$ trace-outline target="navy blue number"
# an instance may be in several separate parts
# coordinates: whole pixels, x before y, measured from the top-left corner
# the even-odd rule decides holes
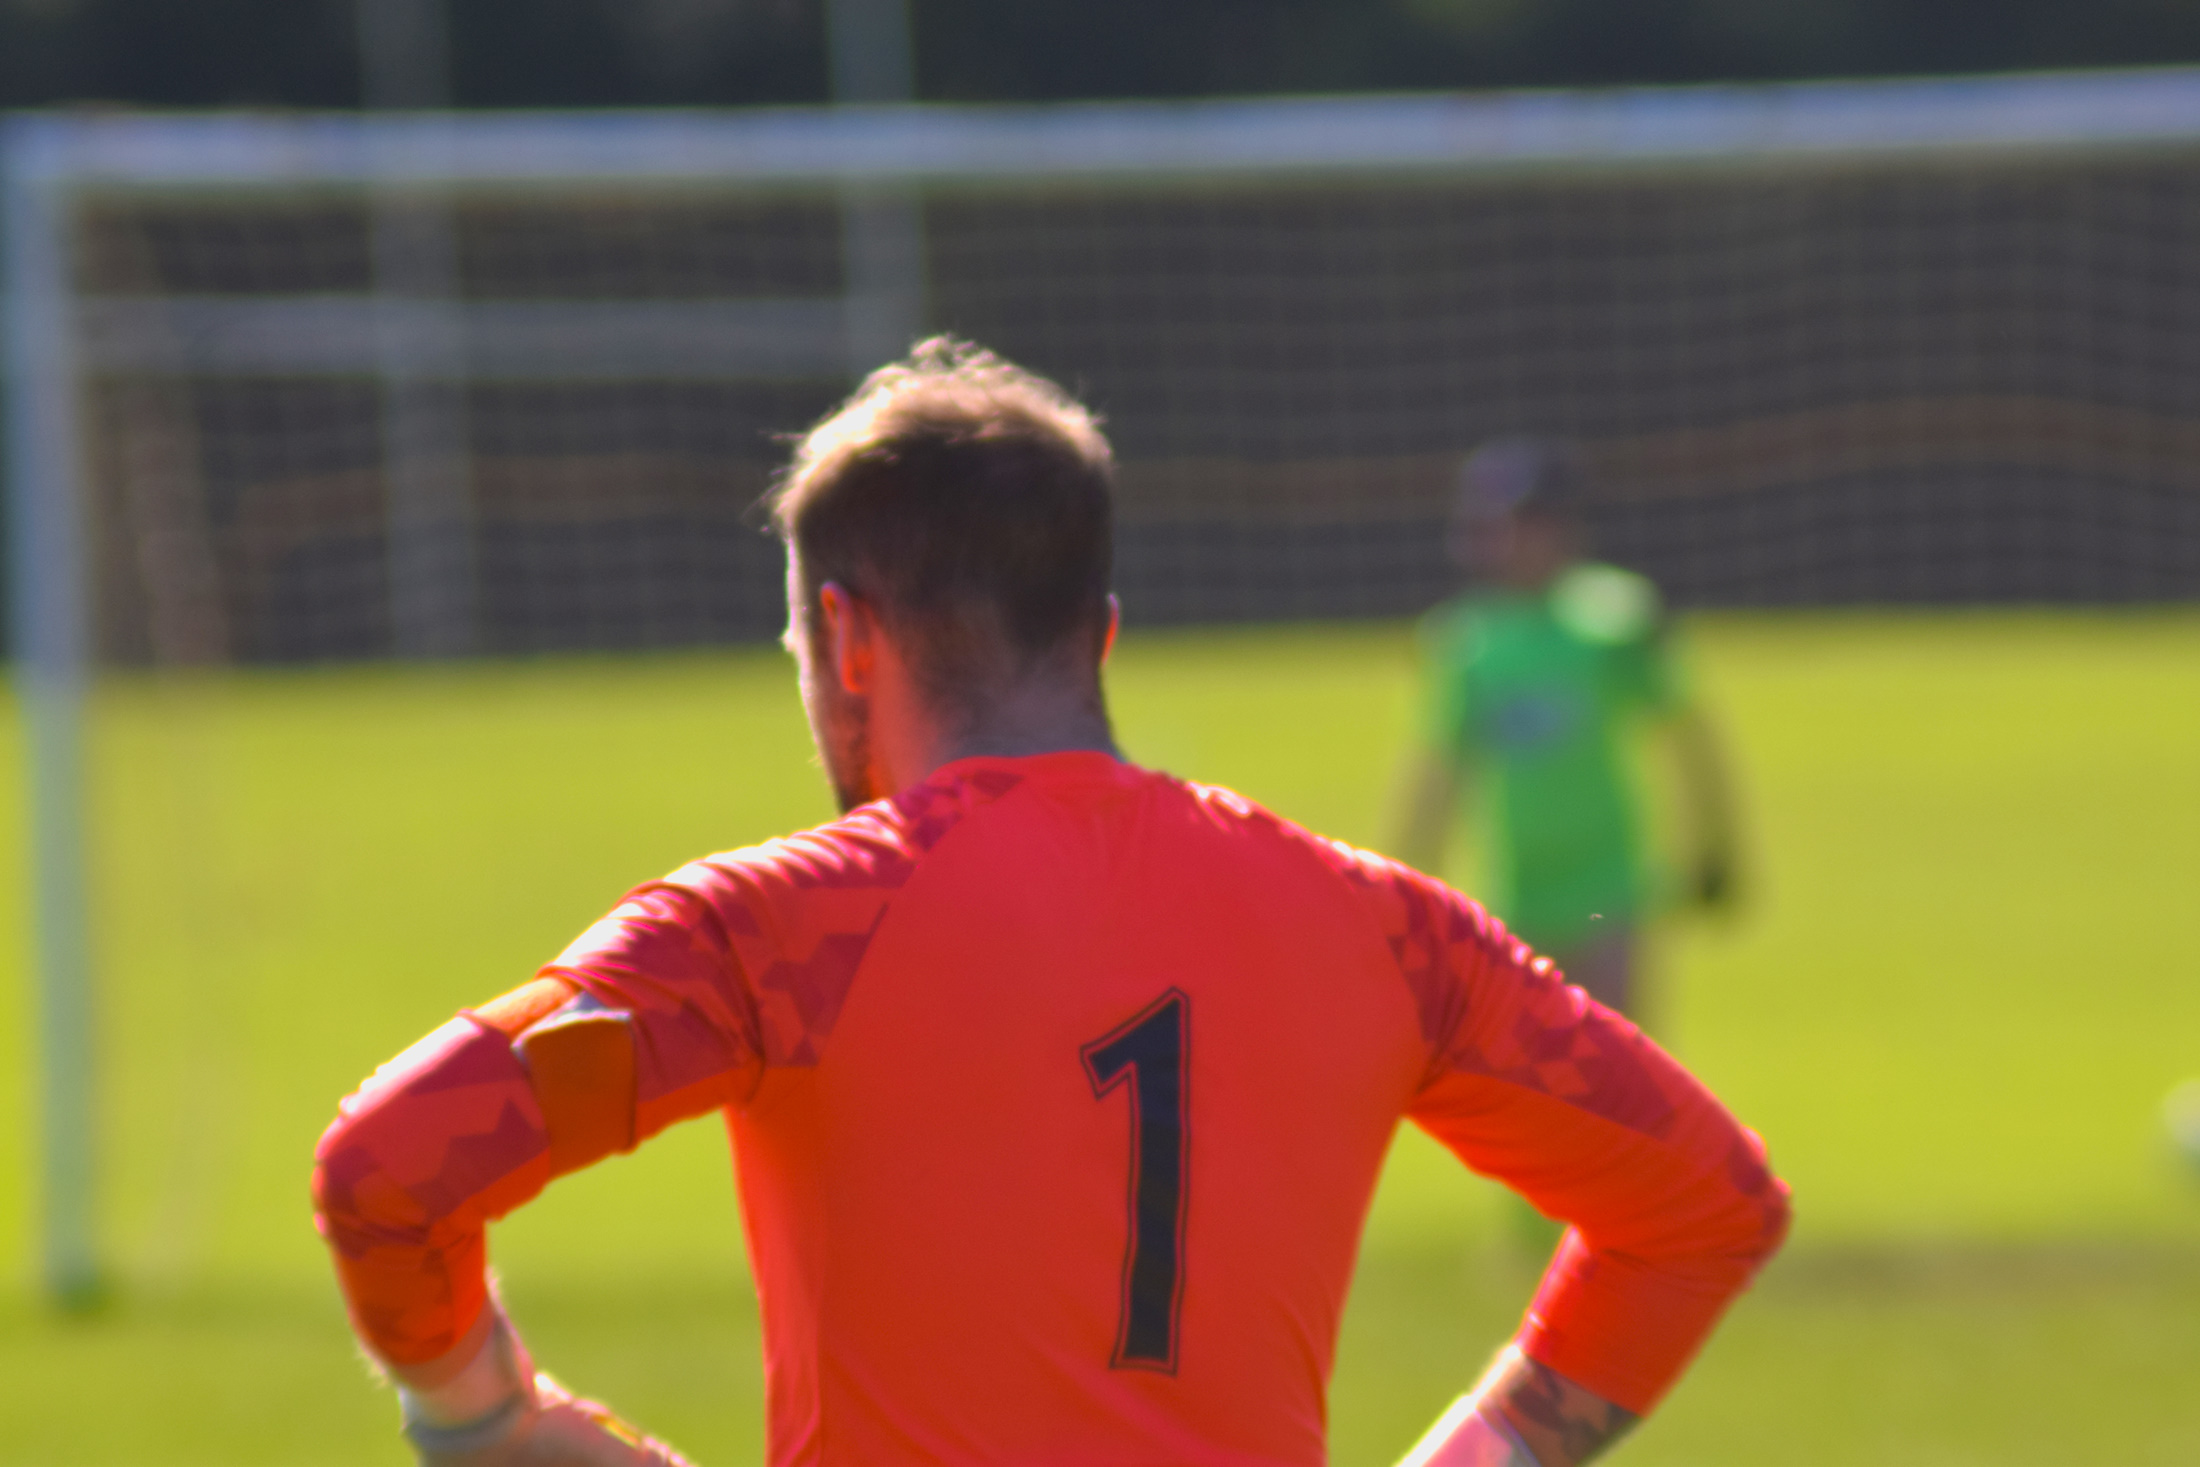
[[[1104,1097],[1128,1080],[1131,1091],[1131,1143],[1130,1228],[1122,1281],[1122,1310],[1112,1365],[1172,1372],[1176,1369],[1187,1187],[1188,1133],[1185,1125],[1188,1058],[1188,999],[1174,987],[1126,1023],[1082,1048],[1083,1063],[1096,1095]]]

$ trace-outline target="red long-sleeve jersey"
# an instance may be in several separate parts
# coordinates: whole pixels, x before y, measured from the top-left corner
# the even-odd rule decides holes
[[[564,1171],[713,1109],[727,1113],[763,1316],[772,1462],[1315,1464],[1324,1460],[1325,1387],[1363,1217],[1396,1122],[1411,1117],[1461,1158],[1573,1224],[1520,1330],[1526,1354],[1636,1413],[1655,1402],[1784,1231],[1788,1206],[1757,1139],[1636,1028],[1591,1003],[1470,901],[1400,864],[1311,835],[1235,796],[1083,752],[953,762],[910,790],[814,831],[697,862],[633,893],[522,990],[436,1030],[350,1097],[319,1148],[315,1196],[359,1333],[391,1363],[425,1362],[452,1348],[484,1307],[484,1226]]]

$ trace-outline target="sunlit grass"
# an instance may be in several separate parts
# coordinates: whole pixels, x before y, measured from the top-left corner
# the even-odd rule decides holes
[[[1755,904],[1728,929],[1679,929],[1662,948],[1659,1029],[1767,1139],[1799,1196],[1795,1244],[1622,1462],[2173,1462],[2199,1459],[2200,1180],[2178,1173],[2159,1142],[2153,1107],[2172,1080],[2200,1069],[2200,996],[2184,914],[2200,864],[2200,617],[2001,615],[1716,617],[1692,626],[1697,678],[1727,727],[1750,796]],[[412,672],[384,669],[114,679],[100,693],[95,770],[107,1235],[119,1293],[104,1317],[56,1322],[31,1303],[29,993],[0,1025],[0,1462],[397,1463],[392,1413],[353,1355],[305,1202],[306,1162],[336,1100],[375,1064],[457,1007],[521,980],[631,885],[693,856],[808,823],[828,813],[782,654],[759,651]],[[721,1135],[704,1123],[555,1189],[495,1239],[513,1304],[547,1362],[713,1462],[753,1459],[761,1431],[756,1338]],[[1135,758],[1236,787],[1321,830],[1373,843],[1411,714],[1407,637],[1388,627],[1127,635],[1110,676],[1121,736]],[[1534,1278],[1489,1191],[1410,1136],[1379,1200],[1339,1369],[1333,1422],[1339,1462],[1378,1462],[1396,1454],[1508,1330]],[[0,862],[0,923],[20,933],[22,881],[14,848]]]

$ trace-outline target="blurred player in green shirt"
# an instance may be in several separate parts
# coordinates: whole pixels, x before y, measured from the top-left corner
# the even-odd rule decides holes
[[[1634,768],[1636,746],[1646,735],[1672,758],[1681,822],[1691,839],[1678,897],[1709,907],[1724,906],[1733,896],[1732,806],[1717,742],[1678,674],[1657,589],[1640,575],[1585,559],[1580,513],[1585,484],[1579,458],[1559,444],[1509,438],[1486,445],[1464,462],[1450,548],[1475,588],[1427,614],[1420,629],[1425,711],[1397,856],[1411,864],[1435,870],[1454,814],[1464,802],[1474,807],[1485,838],[1487,899],[1497,915],[1600,1002],[1626,1013],[1635,1010],[1636,945],[1642,923],[1673,896],[1655,875]]]

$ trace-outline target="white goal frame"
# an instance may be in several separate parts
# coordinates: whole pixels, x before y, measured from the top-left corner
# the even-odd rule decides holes
[[[93,660],[83,487],[82,380],[98,370],[361,373],[384,381],[639,377],[663,381],[861,373],[924,326],[924,257],[908,203],[929,188],[1319,178],[1418,178],[1749,167],[1818,168],[1912,159],[2123,152],[2200,143],[2200,68],[1933,80],[1506,94],[1008,107],[868,106],[733,113],[316,115],[19,114],[0,123],[0,332],[4,332],[8,587],[17,691],[24,717],[34,986],[39,1008],[41,1277],[62,1303],[93,1299],[103,1280],[96,1235],[95,930],[88,890],[84,734]],[[73,210],[83,197],[252,192],[306,186],[385,191],[418,210],[444,194],[520,193],[612,184],[660,189],[826,188],[843,203],[844,294],[810,299],[613,303],[459,302],[429,276],[358,296],[95,299],[77,295],[69,257]],[[428,488],[427,517],[465,515],[463,472]],[[393,605],[406,594],[398,510],[391,510]],[[463,654],[465,639],[405,646],[400,614],[400,656]],[[416,594],[465,606],[468,588],[434,584],[433,572]]]

